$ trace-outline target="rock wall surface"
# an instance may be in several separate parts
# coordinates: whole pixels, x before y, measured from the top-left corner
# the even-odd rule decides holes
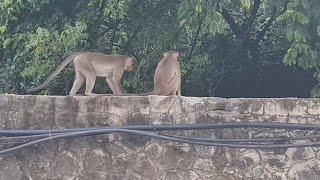
[[[0,180],[26,180],[51,179],[56,180],[65,179],[69,180],[120,179],[134,180],[139,179],[194,180],[199,179],[227,180],[252,179],[267,179],[284,180],[289,179],[316,180],[320,179],[320,147],[262,150],[221,148],[181,144],[134,135],[117,134],[105,135],[62,140],[55,140],[11,153],[0,156]],[[281,122],[319,124],[320,110],[320,100],[288,98],[282,99],[229,99],[209,97],[165,97],[157,96],[135,97],[117,97],[109,96],[105,97],[59,96],[27,96],[1,95],[0,100],[0,129],[52,129],[90,127],[100,127],[118,125],[215,123],[224,122]],[[218,138],[236,138],[293,136],[308,133],[293,131],[258,129],[224,129],[222,130],[214,130],[178,132],[168,132],[175,135],[188,135],[197,137]],[[0,149],[8,147],[0,136]]]

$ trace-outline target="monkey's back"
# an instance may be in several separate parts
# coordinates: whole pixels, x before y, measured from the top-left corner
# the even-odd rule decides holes
[[[86,70],[93,71],[95,71],[97,76],[104,77],[109,76],[111,71],[112,73],[114,69],[120,66],[124,66],[124,63],[123,58],[126,58],[126,56],[116,55],[108,55],[101,53],[91,52],[87,52],[77,56],[74,61],[74,65],[82,68],[86,68]]]
[[[157,94],[161,94],[168,95],[172,94],[175,89],[176,89],[177,84],[180,84],[181,78],[181,76],[179,62],[175,60],[168,58],[170,59],[162,59],[157,66],[154,78],[154,92]]]

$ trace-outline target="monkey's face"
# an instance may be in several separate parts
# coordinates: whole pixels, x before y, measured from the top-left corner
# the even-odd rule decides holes
[[[164,52],[163,57],[166,58],[172,58],[178,61],[180,60],[179,52],[177,51],[166,51],[168,52]]]
[[[134,62],[132,58],[128,58],[125,65],[125,70],[130,71],[134,70],[133,69]]]

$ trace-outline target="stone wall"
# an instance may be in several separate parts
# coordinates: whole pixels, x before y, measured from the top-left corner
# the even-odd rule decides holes
[[[142,179],[186,179],[212,179],[216,180],[243,179],[287,179],[316,180],[320,179],[320,148],[309,148],[262,150],[221,148],[198,146],[174,143],[140,136],[114,134],[63,140],[55,140],[9,154],[0,155],[0,180],[14,179],[27,180],[50,179],[58,180],[63,179],[73,180],[80,179],[90,180],[99,179],[125,179],[129,180]],[[162,97],[158,96],[138,97],[95,97],[26,96],[2,95],[0,99],[0,129],[53,129],[83,127],[100,127],[112,125],[157,124],[215,123],[220,122],[275,122],[308,123],[312,124],[319,123],[320,111],[320,100],[287,98],[283,99],[228,99],[208,97],[199,98],[195,97]],[[298,135],[305,132],[274,130],[223,129],[223,130],[176,132],[169,132],[178,135],[189,135],[201,137],[220,138],[241,138]],[[0,139],[0,148],[8,147]]]

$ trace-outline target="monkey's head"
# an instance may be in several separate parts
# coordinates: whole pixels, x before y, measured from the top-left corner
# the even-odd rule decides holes
[[[164,52],[163,57],[166,58],[172,58],[178,61],[180,60],[179,52],[175,50],[170,50],[172,51],[168,51]]]
[[[130,57],[128,57],[125,62],[125,68],[123,68],[127,71],[132,71],[133,69],[134,62],[132,58]]]

